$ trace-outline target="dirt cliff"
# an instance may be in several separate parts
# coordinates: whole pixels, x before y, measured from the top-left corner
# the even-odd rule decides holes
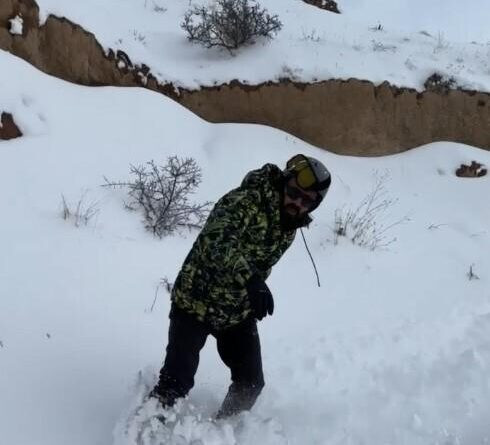
[[[129,62],[124,69],[117,68],[119,59],[127,62],[125,54],[106,53],[92,34],[66,19],[51,16],[39,27],[39,10],[34,0],[0,0],[0,47],[26,60],[47,73],[82,85],[144,86],[167,95],[210,122],[244,122],[264,124],[282,129],[318,146],[340,154],[373,156],[391,154],[434,141],[456,141],[490,150],[490,94],[456,90],[419,92],[392,86],[387,83],[377,86],[367,81],[352,79],[347,81],[331,80],[310,84],[303,84],[286,80],[278,83],[268,83],[255,86],[247,86],[237,82],[197,91],[175,90],[171,84],[159,85],[147,66],[132,66]],[[9,20],[20,14],[24,20],[23,35],[11,35]]]

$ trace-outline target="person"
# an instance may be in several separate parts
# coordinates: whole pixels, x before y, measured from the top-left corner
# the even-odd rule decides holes
[[[272,267],[282,256],[294,240],[297,229],[308,225],[312,220],[309,214],[320,205],[331,184],[331,174],[318,159],[299,154],[289,160],[284,170],[273,164],[268,164],[247,174],[239,187],[228,192],[216,203],[184,262],[172,289],[171,296],[170,322],[165,361],[160,373],[158,382],[149,395],[158,399],[165,408],[171,407],[178,398],[185,397],[193,386],[199,360],[199,354],[208,336],[213,335],[217,341],[217,350],[224,364],[230,369],[232,382],[216,417],[223,418],[252,408],[264,385],[260,342],[256,321],[273,314],[274,306],[273,296],[266,283]]]

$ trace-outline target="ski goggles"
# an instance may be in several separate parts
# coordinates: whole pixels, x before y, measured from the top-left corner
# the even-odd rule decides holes
[[[304,193],[302,190],[287,183],[285,189],[287,195],[293,200],[300,199],[303,207],[307,208],[311,208],[315,206],[318,202],[318,196],[313,198]]]
[[[318,191],[324,188],[326,184],[321,182],[317,177],[308,159],[304,155],[298,154],[292,158],[287,162],[286,169],[295,175],[296,181],[299,187],[306,190],[314,190]]]

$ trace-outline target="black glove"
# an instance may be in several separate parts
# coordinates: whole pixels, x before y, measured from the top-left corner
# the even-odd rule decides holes
[[[273,297],[268,287],[263,279],[256,275],[253,275],[247,284],[247,288],[251,309],[252,307],[253,314],[258,320],[262,320],[267,314],[273,315],[274,305]]]

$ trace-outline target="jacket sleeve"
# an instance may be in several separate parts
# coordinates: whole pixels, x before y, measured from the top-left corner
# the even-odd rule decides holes
[[[219,200],[211,212],[201,233],[200,247],[204,257],[208,263],[207,265],[212,272],[217,282],[225,282],[232,279],[240,285],[245,286],[251,276],[257,272],[253,264],[249,264],[243,255],[242,247],[243,237],[248,228],[251,221],[258,211],[259,193],[253,190],[244,188],[238,188],[230,192]]]

